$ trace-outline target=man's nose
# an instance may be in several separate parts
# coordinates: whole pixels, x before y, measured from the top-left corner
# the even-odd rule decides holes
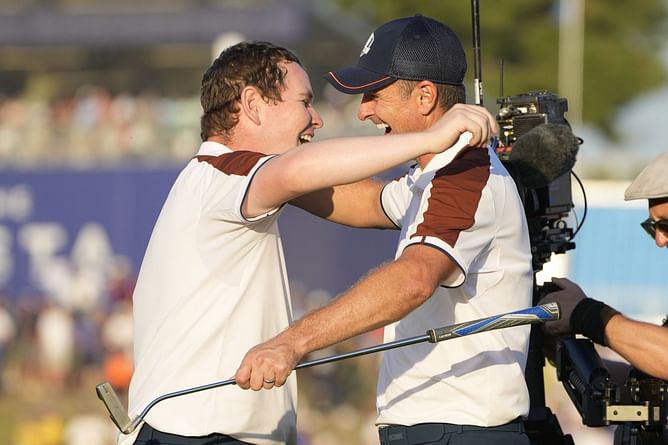
[[[318,112],[314,107],[311,107],[311,123],[314,128],[319,129],[323,127],[324,126],[324,122],[321,116]]]
[[[668,247],[668,234],[666,234],[659,229],[657,227],[655,238],[655,240],[657,247]]]

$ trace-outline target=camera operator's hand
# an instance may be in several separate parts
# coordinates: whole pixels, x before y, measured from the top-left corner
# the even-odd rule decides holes
[[[552,283],[562,289],[560,291],[552,292],[547,294],[539,301],[539,305],[555,302],[559,304],[561,317],[556,321],[551,321],[543,324],[543,331],[550,335],[566,335],[571,333],[571,318],[573,311],[577,304],[587,297],[579,286],[566,278],[552,278]]]

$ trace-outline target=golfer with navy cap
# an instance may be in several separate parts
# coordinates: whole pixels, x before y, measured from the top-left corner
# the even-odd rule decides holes
[[[249,350],[235,376],[240,387],[249,388],[252,381],[268,377],[277,382],[284,381],[296,364],[308,353],[384,325],[386,342],[423,334],[429,328],[473,320],[530,306],[532,289],[531,253],[524,212],[515,184],[491,148],[469,146],[469,133],[463,131],[458,141],[441,154],[420,156],[404,176],[388,183],[372,180],[319,192],[301,198],[295,203],[331,220],[355,226],[400,229],[395,259],[378,267],[328,305],[309,314],[272,339]],[[377,387],[377,422],[381,444],[529,444],[522,420],[529,410],[529,397],[523,373],[528,349],[529,327],[519,327],[460,338],[453,342],[414,345],[384,352]],[[418,15],[393,20],[377,28],[363,45],[357,65],[329,73],[326,80],[343,93],[362,95],[357,118],[370,121],[390,134],[427,130],[443,115],[459,108],[466,101],[463,81],[467,66],[461,41],[449,27],[433,19]]]

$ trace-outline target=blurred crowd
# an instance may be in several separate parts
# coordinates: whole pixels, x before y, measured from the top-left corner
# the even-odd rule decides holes
[[[28,167],[50,165],[83,166],[131,162],[135,161],[157,163],[190,157],[199,140],[199,122],[200,106],[197,98],[168,98],[147,92],[136,95],[125,93],[113,95],[104,88],[87,85],[80,87],[74,96],[49,99],[28,96],[0,97],[0,165],[12,167]]]
[[[82,299],[81,283],[71,282],[70,292],[54,294],[3,295],[0,301],[0,415],[7,424],[0,420],[0,442],[16,445],[109,445],[115,443],[116,430],[95,394],[94,387],[103,381],[110,381],[127,407],[127,392],[133,368],[132,357],[132,296],[134,277],[129,268],[116,265],[102,287],[86,286],[88,292],[95,290],[95,294]],[[300,445],[323,445],[345,443],[374,444],[377,437],[373,426],[375,379],[377,356],[369,356],[299,371],[300,385]],[[332,297],[327,291],[309,289],[298,281],[291,284],[296,317],[320,305]],[[332,355],[368,346],[382,341],[380,330],[323,351],[317,355]]]
[[[132,372],[132,317],[131,298],[133,280],[127,269],[118,268],[126,273],[110,276],[101,294],[86,299],[76,298],[77,292],[71,291],[72,298],[64,298],[45,293],[14,295],[3,295],[0,307],[0,383],[2,416],[10,423],[0,428],[0,437],[15,445],[106,445],[112,443],[114,437],[112,425],[98,408],[93,386],[105,380],[111,382],[122,394],[126,393]]]

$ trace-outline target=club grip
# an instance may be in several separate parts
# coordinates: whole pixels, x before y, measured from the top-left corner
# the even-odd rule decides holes
[[[523,325],[541,323],[548,321],[557,320],[560,318],[559,308],[557,303],[548,303],[548,304],[532,307],[504,314],[497,315],[485,318],[434,329],[427,331],[429,338],[429,342],[434,343],[454,338],[457,338],[477,333],[499,329]]]

